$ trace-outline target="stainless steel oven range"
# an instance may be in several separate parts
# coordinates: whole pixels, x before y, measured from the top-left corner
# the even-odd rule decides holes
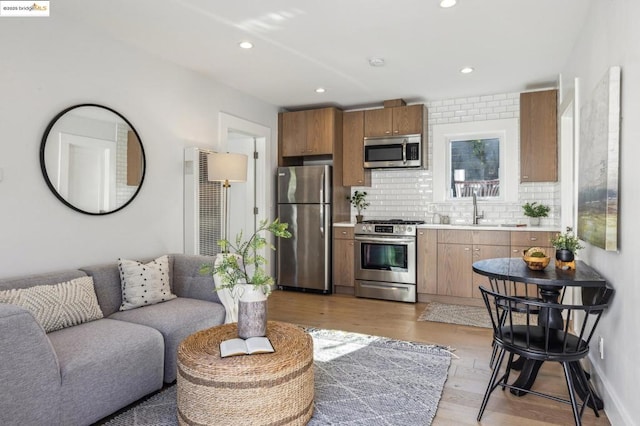
[[[387,220],[369,220],[355,225],[355,296],[415,303],[417,299],[416,282],[417,267],[416,258],[416,226],[425,222],[395,219]]]

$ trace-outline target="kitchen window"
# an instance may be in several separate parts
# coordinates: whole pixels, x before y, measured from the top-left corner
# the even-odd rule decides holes
[[[496,120],[443,124],[433,126],[433,202],[469,202],[475,192],[478,197],[487,201],[512,202],[518,201],[519,162],[518,158],[518,119],[502,119]]]
[[[449,140],[450,174],[450,194],[452,198],[472,197],[474,193],[480,198],[500,197],[500,138],[480,138],[478,139]]]

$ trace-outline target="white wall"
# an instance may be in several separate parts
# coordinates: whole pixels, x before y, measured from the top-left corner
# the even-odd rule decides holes
[[[0,72],[0,165],[3,177],[0,183],[0,277],[42,272],[97,263],[114,261],[119,257],[138,258],[183,251],[183,147],[192,146],[215,149],[218,137],[218,116],[221,111],[271,128],[271,141],[277,141],[277,108],[196,74],[144,54],[98,35],[90,28],[53,16],[48,18],[3,18],[0,27],[0,38],[3,42]],[[147,158],[147,170],[143,186],[137,198],[122,211],[106,216],[90,216],[75,212],[58,201],[46,186],[39,166],[39,146],[45,128],[54,115],[67,106],[87,102],[103,104],[120,112],[135,126],[142,140]],[[264,191],[271,193],[272,179],[266,179]],[[276,158],[276,147],[272,146],[272,158]]]
[[[640,350],[640,333],[637,328],[640,323],[640,287],[638,283],[640,272],[639,252],[640,221],[637,214],[640,210],[640,199],[637,187],[637,160],[640,156],[640,94],[640,25],[640,3],[636,0],[594,0],[589,16],[579,39],[562,73],[563,81],[572,82],[575,76],[579,78],[580,105],[585,105],[597,83],[605,74],[610,66],[621,65],[622,73],[620,163],[620,173],[619,252],[609,252],[593,247],[587,247],[579,256],[601,273],[616,290],[611,309],[605,314],[597,332],[605,341],[604,360],[600,361],[596,345],[592,346],[591,358],[604,388],[605,410],[613,425],[633,425],[640,421],[637,386],[640,381],[640,368],[637,361]]]

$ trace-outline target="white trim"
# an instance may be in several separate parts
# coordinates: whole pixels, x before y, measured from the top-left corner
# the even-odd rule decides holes
[[[259,213],[257,217],[258,221],[264,219],[271,219],[272,210],[268,206],[268,201],[267,196],[273,193],[273,184],[274,178],[270,177],[271,150],[267,148],[271,146],[271,128],[246,120],[224,112],[220,112],[218,116],[219,122],[219,133],[218,137],[219,143],[217,149],[224,152],[235,152],[230,143],[228,136],[230,132],[240,133],[255,138],[256,146],[255,148],[258,153],[259,160],[256,163],[256,184],[255,188],[256,206],[258,207]],[[268,250],[264,249],[263,254],[267,260],[268,264],[273,264],[272,259],[272,250]],[[246,193],[247,199],[253,200],[253,194]],[[253,189],[249,185],[245,185],[247,190]],[[236,236],[232,230],[231,237]],[[249,207],[246,212],[251,212]],[[253,161],[250,157],[249,161]]]
[[[433,202],[468,202],[467,199],[458,200],[449,196],[450,179],[449,166],[449,150],[447,149],[449,141],[467,138],[500,138],[501,142],[500,153],[500,171],[501,193],[499,197],[485,199],[486,202],[518,202],[519,164],[519,123],[517,118],[506,119],[433,125]]]

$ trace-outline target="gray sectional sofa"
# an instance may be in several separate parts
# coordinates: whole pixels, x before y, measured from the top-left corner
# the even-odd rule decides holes
[[[187,336],[199,330],[222,324],[226,313],[214,289],[213,278],[199,274],[199,267],[204,263],[212,263],[209,257],[176,254],[169,256],[170,291],[178,297],[164,302],[119,312],[122,301],[118,262],[70,270],[13,278],[0,279],[0,290],[29,287],[59,283],[88,275],[92,277],[98,303],[104,318],[91,321],[47,333],[28,310],[12,304],[0,303],[0,425],[86,425],[96,422],[146,395],[162,388],[164,383],[174,382],[176,375],[177,346]]]

